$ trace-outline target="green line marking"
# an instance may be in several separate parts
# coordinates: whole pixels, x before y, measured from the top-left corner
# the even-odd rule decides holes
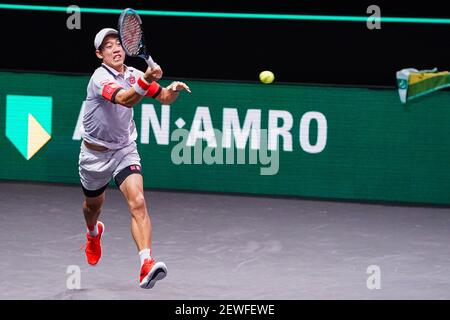
[[[286,14],[247,13],[204,12],[178,11],[139,10],[135,10],[141,15],[148,16],[192,17],[199,18],[215,18],[238,19],[264,19],[271,20],[326,21],[351,22],[366,22],[370,16],[347,16],[325,15]],[[403,17],[381,17],[378,21],[386,23],[404,23],[427,24],[450,24],[450,18],[425,18]],[[0,9],[9,10],[43,11],[52,12],[67,12],[68,7],[58,6],[21,5],[11,4],[4,4],[0,3]],[[80,7],[80,13],[106,14],[120,14],[123,9],[92,8]]]

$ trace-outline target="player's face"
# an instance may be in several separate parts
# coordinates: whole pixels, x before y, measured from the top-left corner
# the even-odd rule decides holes
[[[102,44],[100,52],[102,57],[103,57],[103,61],[106,65],[110,66],[120,72],[122,71],[123,66],[125,59],[125,54],[124,50],[121,45],[120,41],[118,37],[113,35],[111,35],[106,37]]]

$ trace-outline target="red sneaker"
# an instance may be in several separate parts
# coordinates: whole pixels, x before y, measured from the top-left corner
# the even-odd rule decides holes
[[[157,262],[153,259],[146,259],[143,264],[141,268],[140,279],[140,287],[146,289],[150,289],[155,285],[156,281],[161,280],[166,277],[167,273],[167,269],[166,265],[162,262]]]
[[[88,263],[91,265],[95,265],[99,262],[102,252],[100,239],[105,229],[104,225],[102,222],[98,221],[98,233],[96,237],[90,236],[88,232],[87,235],[87,240],[86,247],[85,251]]]

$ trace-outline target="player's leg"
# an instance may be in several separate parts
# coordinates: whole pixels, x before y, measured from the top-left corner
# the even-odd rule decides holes
[[[148,213],[143,190],[143,179],[141,174],[131,174],[120,184],[120,189],[127,201],[129,210],[131,214],[131,231],[137,247],[139,251],[151,248],[151,236],[152,230],[151,221]]]
[[[98,231],[97,226],[98,219],[101,212],[101,209],[105,199],[105,193],[106,185],[99,190],[92,192],[90,192],[83,187],[84,191],[85,197],[82,208],[83,208],[83,212],[86,223],[86,225],[92,236],[96,235]]]
[[[102,254],[101,239],[105,229],[104,224],[98,220],[105,197],[105,191],[107,184],[103,187],[94,191],[87,190],[83,187],[85,198],[83,202],[83,211],[87,229],[86,238],[87,236],[86,248],[85,250],[87,261],[90,265],[96,265],[100,261]]]
[[[131,231],[138,249],[141,263],[140,282],[140,286],[147,289],[152,288],[157,281],[163,279],[167,273],[167,268],[163,262],[156,262],[152,256],[151,245],[152,227],[150,217],[148,213],[143,188],[143,179],[140,165],[129,165],[121,170],[115,177],[116,183],[120,189],[128,203],[129,210],[131,214]]]
[[[115,158],[118,164],[113,174],[114,180],[117,186],[123,194],[127,202],[131,216],[131,231],[137,247],[139,251],[151,248],[151,222],[147,210],[146,202],[144,197],[143,186],[143,181],[140,162],[140,157],[138,152],[136,143],[134,142],[119,151],[115,154]]]
[[[112,152],[97,152],[89,150],[82,142],[80,151],[79,164],[79,172],[81,185],[85,198],[82,204],[82,209],[86,223],[87,229],[87,239],[85,252],[88,263],[95,266],[99,261],[102,253],[101,246],[101,238],[105,228],[103,223],[98,220],[105,198],[105,190],[111,178],[112,167],[113,165],[110,160],[112,156]]]

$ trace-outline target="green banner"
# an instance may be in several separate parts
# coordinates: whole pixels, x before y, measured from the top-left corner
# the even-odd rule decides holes
[[[183,92],[175,103],[169,106],[147,98],[134,107],[134,117],[139,135],[137,141],[142,161],[145,187],[169,189],[296,196],[329,199],[367,200],[439,204],[450,204],[450,122],[449,91],[441,91],[404,105],[399,101],[396,89],[374,89],[299,85],[188,81],[192,94]],[[69,183],[79,183],[78,162],[80,143],[79,127],[89,77],[0,72],[0,179]],[[166,79],[160,83],[165,86],[171,82]]]

